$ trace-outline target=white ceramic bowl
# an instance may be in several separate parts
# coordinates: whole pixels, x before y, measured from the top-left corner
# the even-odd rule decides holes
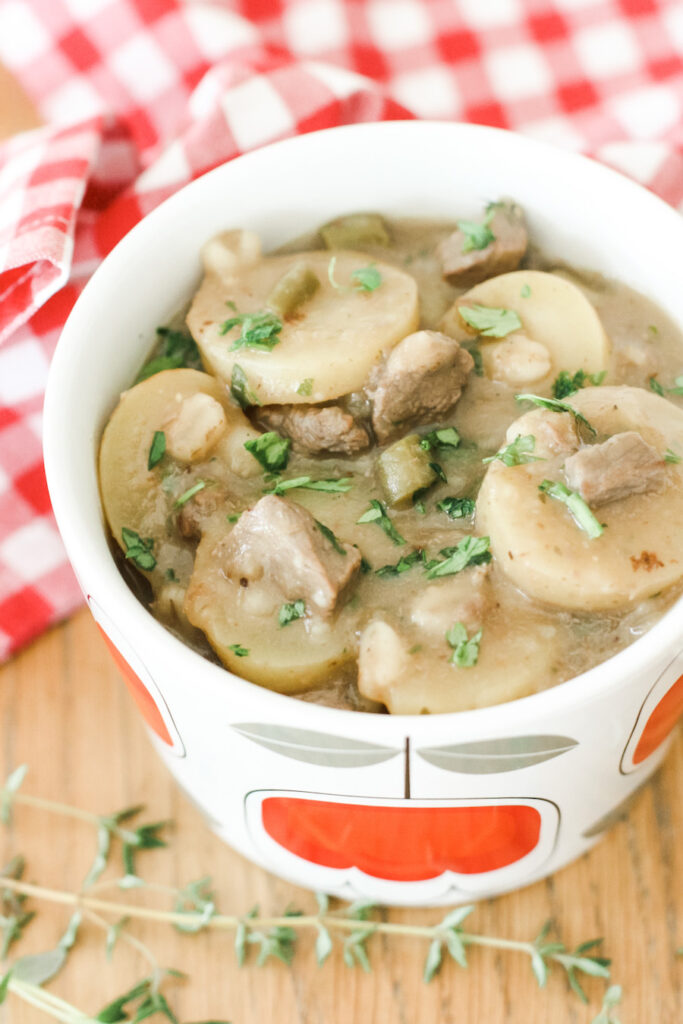
[[[269,249],[337,214],[375,208],[389,215],[475,216],[485,199],[513,195],[526,210],[532,237],[549,253],[618,278],[656,300],[675,319],[681,304],[680,254],[683,250],[683,222],[675,212],[640,187],[600,165],[506,132],[477,126],[434,123],[396,122],[338,128],[278,143],[218,168],[172,197],[128,234],[97,271],[71,313],[53,361],[45,409],[45,456],[51,499],[68,552],[92,611],[127,677],[162,759],[217,832],[247,857],[304,887],[398,904],[457,902],[504,892],[540,878],[584,852],[607,826],[614,813],[658,766],[683,703],[683,606],[680,602],[644,637],[608,661],[573,680],[517,702],[474,711],[430,716],[374,716],[307,704],[255,686],[204,660],[166,631],[131,594],[112,560],[103,525],[95,468],[99,435],[119,393],[130,384],[148,349],[155,330],[190,296],[200,277],[199,248],[215,231],[238,226],[256,229]]]

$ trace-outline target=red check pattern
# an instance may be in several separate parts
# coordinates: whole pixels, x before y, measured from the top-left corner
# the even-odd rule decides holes
[[[48,125],[0,144],[0,661],[71,611],[81,601],[51,514],[41,461],[41,410],[47,367],[61,327],[82,286],[112,245],[142,216],[180,186],[222,162],[276,139],[343,123],[410,117],[457,119],[510,128],[597,156],[652,188],[672,205],[683,206],[683,5],[677,0],[186,0],[4,0],[0,7],[0,61],[18,78]]]

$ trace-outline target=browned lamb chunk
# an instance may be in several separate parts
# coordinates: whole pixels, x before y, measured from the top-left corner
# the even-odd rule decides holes
[[[442,276],[451,284],[461,287],[470,287],[490,277],[517,269],[527,249],[528,240],[522,212],[515,204],[497,203],[494,214],[488,225],[495,239],[482,249],[467,249],[467,236],[458,229],[439,244],[437,253],[442,265]]]
[[[357,573],[361,562],[360,552],[352,545],[338,542],[344,553],[340,553],[318,526],[313,516],[301,506],[274,495],[266,495],[240,517],[229,537],[224,549],[224,570],[230,578],[252,582],[266,577],[276,583],[287,600],[304,599],[308,609],[327,615],[333,610],[341,593]]]
[[[374,372],[366,390],[372,401],[372,424],[378,443],[383,443],[415,422],[434,420],[447,411],[457,402],[474,363],[470,353],[451,338],[436,331],[424,330],[407,336],[393,349],[385,363]]]
[[[571,455],[579,449],[580,441],[574,416],[567,412],[557,412],[539,408],[529,412],[511,425],[506,434],[506,443],[513,443],[518,436],[532,435],[535,440],[534,455],[543,459],[557,455]]]
[[[308,405],[265,406],[256,412],[257,423],[268,430],[275,430],[282,435],[291,438],[295,450],[311,454],[332,453],[353,454],[369,446],[370,439],[366,430],[352,416],[337,405],[324,406]]]
[[[647,492],[658,488],[666,478],[666,467],[661,455],[635,431],[628,431],[615,435],[603,443],[585,447],[565,461],[565,471],[568,484],[573,490],[577,491],[588,504],[595,507],[636,494]]]
[[[216,485],[212,485],[201,490],[182,506],[177,514],[176,521],[179,533],[186,539],[200,539],[203,527],[207,520],[221,507],[230,508],[226,504],[226,493],[224,488]]]

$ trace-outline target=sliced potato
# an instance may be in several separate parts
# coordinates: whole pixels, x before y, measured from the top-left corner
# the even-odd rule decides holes
[[[265,258],[254,263],[238,264],[232,273],[218,273],[209,269],[188,313],[187,322],[208,369],[230,384],[235,363],[246,373],[250,390],[261,404],[319,402],[360,390],[376,360],[418,327],[417,283],[411,276],[393,266],[376,261],[362,252],[339,251],[334,258],[334,286],[328,277],[331,255],[327,252],[306,252],[304,261],[308,270],[321,284],[283,323],[271,352],[244,347],[233,350],[232,346],[241,336],[242,328],[239,324],[222,336],[219,326],[235,314],[231,302],[240,315],[265,310],[269,296],[286,274],[302,262],[302,253]],[[381,284],[372,291],[359,290],[351,274],[373,262],[381,277]],[[299,390],[303,382],[313,381],[303,395]],[[214,254],[211,266],[222,265]]]
[[[233,432],[239,432],[240,439],[259,436],[241,411],[229,402],[225,387],[207,374],[189,369],[175,369],[156,374],[125,392],[105,428],[99,453],[99,479],[104,510],[113,536],[123,549],[122,528],[127,528],[155,541],[154,553],[160,570],[166,566],[160,555],[167,540],[166,520],[168,513],[168,499],[160,484],[159,475],[164,466],[148,470],[148,457],[155,431],[168,431],[172,438],[174,424],[186,420],[196,405],[202,417],[217,410],[220,414],[201,421],[210,432],[205,444],[195,437],[192,443],[198,445],[197,451],[202,458],[210,453],[211,441],[216,451],[229,448],[229,440]],[[181,448],[183,459],[192,454],[189,449]],[[248,456],[258,474],[260,468],[254,459]],[[171,461],[172,453],[170,445],[167,460]]]
[[[194,570],[186,596],[184,610],[190,622],[202,630],[223,663],[238,675],[260,685],[284,693],[297,693],[331,678],[335,671],[354,657],[357,645],[354,634],[356,613],[345,605],[328,622],[316,617],[296,620],[284,627],[278,625],[278,614],[283,598],[278,588],[265,578],[245,587],[227,578],[223,568],[222,548],[232,527],[224,521],[215,520],[211,523],[204,534],[197,550]],[[236,646],[250,653],[241,656],[235,651]]]
[[[577,286],[558,275],[539,271],[516,271],[486,280],[459,297],[442,319],[439,329],[460,341],[472,340],[476,333],[463,319],[458,311],[460,306],[478,305],[514,310],[522,322],[522,330],[501,340],[480,335],[484,370],[487,376],[517,386],[533,382],[534,392],[549,396],[553,380],[562,369],[574,374],[580,368],[591,374],[607,370],[610,351],[609,341],[595,309]],[[520,350],[516,359],[510,340],[524,336],[544,348],[533,353],[517,343]],[[546,358],[550,363],[541,374]]]
[[[501,568],[521,590],[541,602],[578,611],[606,611],[632,605],[679,581],[683,575],[683,464],[668,464],[664,490],[634,495],[604,505],[595,513],[605,528],[601,536],[592,540],[579,528],[563,504],[541,496],[538,487],[543,479],[564,481],[562,469],[567,452],[547,453],[545,460],[511,468],[498,461],[490,465],[477,499],[477,530],[491,537],[491,548]],[[663,455],[669,446],[683,455],[683,412],[665,399],[641,389],[623,386],[588,388],[572,396],[568,403],[582,413],[602,437],[633,430]],[[508,437],[525,429],[522,418],[508,429]]]

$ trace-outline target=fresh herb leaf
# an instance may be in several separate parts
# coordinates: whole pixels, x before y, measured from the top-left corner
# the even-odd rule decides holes
[[[297,393],[302,396],[307,397],[311,396],[313,391],[314,379],[312,378],[306,378],[301,382],[297,388]]]
[[[228,650],[232,651],[237,657],[244,657],[249,656],[250,650],[238,643],[236,643],[228,646]]]
[[[158,327],[157,332],[161,345],[160,353],[145,364],[137,375],[134,383],[137,384],[162,371],[184,367],[194,368],[199,370],[203,369],[199,352],[196,344],[189,333],[165,327]]]
[[[291,444],[291,439],[281,437],[276,431],[269,431],[254,439],[245,442],[244,447],[260,464],[264,469],[270,472],[275,472],[285,469],[288,463]]]
[[[370,503],[370,507],[356,522],[360,524],[375,522],[396,545],[402,545],[407,543],[394,526],[387,512],[385,507],[380,501],[373,499]]]
[[[282,322],[276,314],[269,310],[262,310],[252,313],[238,314],[224,321],[218,328],[218,334],[224,335],[237,326],[242,326],[241,334],[230,347],[230,352],[245,348],[269,352],[281,341],[279,334],[283,326]]]
[[[369,293],[379,288],[382,283],[382,277],[380,272],[374,264],[369,265],[352,271],[350,276],[352,280],[356,282],[354,286],[355,290]]]
[[[460,498],[449,496],[437,502],[436,508],[444,513],[451,519],[459,519],[473,516],[475,511],[475,501],[468,498]]]
[[[522,323],[516,311],[510,309],[490,307],[478,304],[474,304],[470,306],[459,305],[458,311],[463,320],[482,336],[489,337],[502,338],[513,331],[522,329]]]
[[[148,455],[148,461],[147,466],[148,470],[152,469],[161,461],[165,454],[166,450],[166,437],[164,431],[155,431]]]
[[[422,515],[426,515],[426,508],[424,502],[421,500],[415,501],[413,507],[416,513]]]
[[[515,395],[515,400],[520,402],[527,401],[539,407],[543,408],[556,412],[567,412],[571,414],[577,422],[585,427],[592,436],[596,436],[596,430],[582,414],[567,403],[553,398],[547,398],[526,393]]]
[[[178,582],[178,578],[173,568],[169,566],[165,571],[164,575],[166,580],[170,582]]]
[[[424,554],[420,548],[400,558],[397,563],[386,565],[375,571],[377,576],[384,577],[396,577],[406,572],[418,563],[424,561]]]
[[[207,486],[207,482],[204,480],[199,480],[192,486],[179,496],[174,503],[174,509],[179,509]]]
[[[257,397],[249,387],[247,376],[241,366],[234,364],[231,376],[230,392],[233,398],[242,409],[246,408],[251,405],[262,405]]]
[[[539,487],[540,492],[565,504],[577,524],[592,540],[601,536],[604,529],[580,494],[569,489],[563,483],[549,480],[543,480]]]
[[[515,440],[500,450],[495,454],[482,460],[484,464],[492,463],[497,460],[502,461],[506,467],[513,467],[536,461],[543,461],[542,458],[531,454],[535,448],[535,437],[532,435],[517,435]]]
[[[443,950],[443,940],[440,938],[435,938],[430,943],[425,961],[423,972],[423,978],[424,982],[429,983],[438,972],[442,964]]]
[[[322,923],[317,924],[318,934],[315,945],[315,955],[318,966],[322,966],[332,952],[333,946],[332,940],[328,930]]]
[[[474,362],[474,374],[479,377],[483,377],[484,375],[483,359],[481,351],[478,345],[474,344],[463,344],[463,346],[470,354]]]
[[[560,400],[587,386],[599,386],[603,381],[606,375],[606,371],[602,371],[591,375],[582,369],[578,369],[573,375],[563,369],[558,375],[553,383],[552,390],[554,398]]]
[[[457,221],[457,228],[464,236],[462,251],[464,253],[475,250],[483,250],[494,241],[496,237],[489,227],[495,211],[490,209],[482,223],[466,220]]]
[[[28,769],[27,764],[23,764],[12,770],[12,771],[6,779],[2,787],[0,794],[0,821],[4,824],[10,824],[12,816],[12,807],[14,799],[26,776]]]
[[[522,287],[520,291],[520,297],[527,298],[531,296],[531,289],[527,282]]]
[[[475,666],[478,660],[480,643],[482,636],[482,629],[478,630],[472,637],[468,638],[467,630],[463,622],[457,622],[446,632],[446,638],[449,645],[453,650],[449,661],[458,667],[465,668]]]
[[[305,615],[305,603],[303,599],[299,599],[291,603],[286,603],[281,606],[278,616],[279,626],[283,627],[301,618]]]
[[[664,457],[664,461],[668,463],[674,464],[678,464],[682,462],[682,457],[676,453],[670,448],[667,448]]]
[[[205,928],[208,922],[216,914],[215,895],[211,888],[211,878],[207,876],[191,882],[182,889],[178,890],[173,908],[176,913],[187,915],[193,919],[182,923],[176,923],[175,927],[182,932],[194,934]]]
[[[154,546],[154,538],[141,538],[137,532],[123,526],[122,531],[122,539],[125,546],[125,558],[131,561],[141,569],[148,571],[154,569],[157,563],[152,551]]]
[[[329,479],[315,480],[308,476],[301,476],[285,480],[281,480],[276,483],[275,487],[264,493],[274,494],[278,495],[297,488],[336,493],[344,493],[349,491],[352,486],[350,478]]]
[[[347,556],[347,552],[331,529],[327,526],[316,519],[314,520],[317,527],[326,539],[330,542],[337,553],[343,556]]]
[[[662,397],[666,396],[665,395],[665,391],[663,387],[656,378],[651,376],[649,379],[649,385],[651,390],[656,394]]]
[[[675,378],[675,387],[667,389],[669,394],[673,394],[679,396],[683,396],[683,375]]]
[[[445,449],[449,448],[454,449],[458,447],[460,443],[460,435],[454,427],[445,427],[432,430],[422,438],[419,444],[421,448],[428,451],[434,448],[440,448]]]
[[[455,547],[443,549],[441,553],[445,556],[443,560],[429,563],[425,566],[428,580],[445,576],[457,574],[469,565],[485,564],[491,560],[490,545],[490,540],[489,536],[479,537],[468,535],[461,540]]]
[[[448,479],[442,467],[439,463],[435,462],[429,462],[429,466],[433,471],[438,479],[447,484]]]

